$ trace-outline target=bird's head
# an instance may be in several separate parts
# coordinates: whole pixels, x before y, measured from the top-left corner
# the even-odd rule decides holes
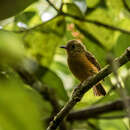
[[[66,46],[61,46],[61,48],[63,48],[67,50],[68,55],[72,55],[79,54],[85,51],[85,48],[83,44],[78,40],[72,40],[68,41],[68,42]]]

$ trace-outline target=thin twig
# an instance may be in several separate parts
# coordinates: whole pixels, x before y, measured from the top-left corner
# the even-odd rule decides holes
[[[96,44],[103,49],[106,50],[105,46],[103,46],[103,45],[100,41],[100,40],[95,37],[89,32],[86,30],[81,28],[79,25],[75,24],[75,26],[80,32],[81,33],[86,37]]]
[[[57,8],[50,0],[46,0],[49,4],[51,6],[58,12],[59,12],[59,8],[58,10]]]
[[[112,67],[113,73],[116,80],[116,87],[121,97],[122,97],[125,108],[126,111],[129,117],[130,117],[130,108],[129,104],[130,106],[129,101],[127,101],[128,94],[127,93],[126,89],[124,88],[123,87],[119,79],[118,72],[117,71],[119,64],[118,66],[118,62],[117,64],[113,64],[111,61],[113,60],[113,54],[109,54],[108,58],[108,62]]]
[[[56,8],[52,2],[49,1],[51,0],[47,0],[47,1],[50,5],[51,6],[58,12],[58,14],[70,17],[80,21],[82,21],[94,24],[100,26],[107,28],[114,31],[119,31],[123,33],[130,34],[130,31],[126,30],[116,27],[114,27],[114,26],[99,22],[99,21],[94,20],[86,19],[82,17],[77,16],[67,13],[63,12],[60,8],[60,10]],[[128,7],[128,5],[127,5],[125,0],[123,0],[124,4],[124,5]]]
[[[12,32],[17,33],[28,32],[33,30],[34,32],[34,30],[39,29],[39,31],[41,27],[46,24],[52,20],[53,20],[60,15],[56,15],[56,16],[52,18],[52,19],[42,23],[30,28],[22,30],[14,31]]]
[[[127,5],[126,0],[122,0],[123,3],[125,8],[130,12],[130,7]]]
[[[123,29],[110,25],[104,23],[94,20],[92,20],[81,17],[67,13],[63,12],[61,9],[57,9],[54,5],[54,4],[51,3],[50,0],[47,0],[47,1],[58,13],[55,17],[51,19],[51,20],[58,16],[62,16],[61,15],[73,18],[74,19],[81,21],[86,22],[97,25],[98,26],[100,26],[114,31],[118,31],[123,33],[130,34],[130,31],[128,30]],[[44,24],[50,21],[49,19],[49,21],[42,23],[31,28],[26,29],[17,31],[13,31],[11,32],[20,33],[34,30],[40,27]],[[7,29],[6,31],[8,31]]]
[[[98,26],[104,27],[111,30],[115,31],[119,31],[123,33],[130,34],[130,31],[119,28],[114,26],[103,23],[100,22],[95,20],[86,19],[82,17],[77,16],[67,13],[62,12],[61,14],[65,16],[67,16],[77,20],[90,23],[94,24]]]
[[[74,91],[73,92],[72,97],[70,99],[57,115],[55,117],[47,129],[48,130],[55,130],[63,119],[65,118],[70,111],[76,104],[76,103],[80,101],[84,94],[85,93],[90,89],[97,83],[101,80],[105,78],[107,76],[112,73],[112,69],[110,65],[105,66],[100,72],[99,70],[99,73],[93,76],[88,80],[84,81],[80,86],[81,87],[76,87]],[[130,47],[126,49],[125,53],[120,56],[121,57],[116,58],[113,62],[113,64],[115,64],[119,63],[119,66],[121,66],[128,62],[130,59]]]
[[[94,24],[100,26],[107,28],[114,31],[119,31],[123,33],[130,34],[130,31],[126,30],[116,27],[114,27],[114,26],[99,22],[99,21],[94,20],[86,19],[82,17],[77,16],[67,13],[63,12],[61,9],[59,10],[53,5],[55,4],[51,4],[53,3],[49,1],[51,0],[47,0],[50,5],[51,6],[61,15],[67,16],[73,18],[77,20],[86,22]],[[124,1],[126,0],[122,0]]]

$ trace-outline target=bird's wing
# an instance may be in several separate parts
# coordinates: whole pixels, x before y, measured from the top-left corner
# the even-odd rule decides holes
[[[96,66],[99,71],[101,68],[98,62],[94,56],[88,51],[86,51],[86,55],[89,61]]]

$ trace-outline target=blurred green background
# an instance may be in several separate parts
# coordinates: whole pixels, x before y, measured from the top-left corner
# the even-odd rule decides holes
[[[130,44],[130,0],[49,0],[56,8],[56,9],[46,0],[15,0],[11,1],[7,0],[2,0],[0,3],[0,130],[45,130],[49,123],[48,119],[54,116],[56,111],[52,100],[53,94],[58,104],[58,109],[64,105],[71,95],[73,88],[80,83],[71,73],[67,65],[67,57],[65,51],[60,48],[60,45],[66,44],[68,40],[79,39],[83,42],[87,49],[94,54],[102,68],[107,64],[106,60],[109,53],[113,54],[113,57],[117,57],[121,55]],[[71,122],[67,121],[67,130],[129,130],[129,118],[123,118],[107,120],[100,119],[89,119],[81,121],[75,121]],[[97,103],[106,103],[121,98],[120,94],[116,91],[111,91],[106,97],[94,97],[92,90],[91,90],[85,94],[83,98],[72,110],[77,110],[92,106]],[[127,93],[128,97],[130,93],[130,64],[129,62],[118,70],[118,75]],[[112,74],[106,78],[103,84],[108,92],[116,83],[115,76]],[[125,111],[110,112],[107,116],[121,115],[125,114]],[[38,89],[39,82],[44,85]],[[40,93],[41,88],[43,89],[44,93]],[[47,96],[49,92],[50,97]],[[61,130],[63,128],[57,128]]]

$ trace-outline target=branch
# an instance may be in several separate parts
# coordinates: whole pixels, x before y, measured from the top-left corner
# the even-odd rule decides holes
[[[53,18],[51,20],[55,18],[56,18],[56,17],[61,15],[70,17],[77,20],[90,23],[94,24],[98,26],[104,27],[111,30],[116,31],[122,32],[123,33],[130,34],[130,31],[119,28],[114,26],[99,22],[99,21],[94,20],[86,19],[82,17],[77,16],[67,13],[63,12],[61,9],[57,9],[55,6],[52,2],[49,1],[51,0],[46,0],[49,4],[51,6],[59,13]],[[50,21],[49,19],[49,21],[39,24],[31,28],[25,29],[24,30],[12,31],[15,33],[19,33],[31,31],[36,29],[39,28],[45,24]],[[4,31],[9,31],[7,30],[6,30]],[[126,0],[122,0],[124,1]]]
[[[123,33],[130,34],[130,31],[126,30],[116,27],[114,27],[114,26],[103,23],[100,22],[95,20],[86,19],[82,17],[77,16],[67,13],[62,12],[61,14],[65,16],[67,16],[77,20],[90,23],[94,24],[98,26],[104,27],[111,30],[115,31],[119,31]]]
[[[55,17],[51,19],[52,21],[52,19],[56,18],[56,17],[61,15],[70,17],[77,20],[90,23],[95,24],[95,25],[103,27],[114,31],[118,31],[123,33],[130,34],[130,31],[119,28],[114,26],[99,22],[99,21],[94,20],[86,19],[82,17],[77,16],[67,13],[63,12],[61,9],[57,9],[52,2],[49,1],[51,0],[47,0],[47,1],[50,5],[51,6],[55,9],[58,13]],[[26,32],[34,30],[41,27],[42,25],[46,23],[45,21],[44,23],[42,23],[31,28],[25,29],[24,30],[12,31],[10,32],[19,33]],[[46,22],[49,22],[51,20],[48,21]],[[7,31],[9,30],[4,30]]]
[[[18,33],[22,33],[27,32],[34,31],[38,29],[40,30],[42,27],[42,26],[46,24],[52,20],[53,20],[59,16],[61,15],[57,15],[55,16],[51,19],[49,20],[34,26],[29,28],[18,30],[11,30],[1,29],[1,30],[9,32]],[[45,34],[47,32],[46,30]]]
[[[76,103],[80,101],[84,94],[85,93],[90,89],[97,83],[101,80],[105,78],[107,76],[112,73],[112,69],[110,65],[105,66],[100,72],[99,70],[99,73],[93,76],[88,80],[84,81],[80,86],[81,87],[76,87],[73,92],[72,97],[70,99],[57,115],[55,117],[47,129],[48,130],[55,130],[63,119],[65,118],[70,111],[76,104]],[[116,58],[113,62],[113,64],[117,64],[118,62],[119,66],[121,66],[127,63],[130,59],[130,47],[126,49],[125,53],[120,56],[121,57]]]
[[[113,64],[112,62],[113,58],[113,54],[111,54],[113,53],[109,54],[107,59],[108,63],[112,66],[112,70],[115,78],[116,80],[116,87],[118,92],[122,98],[124,103],[125,109],[127,113],[127,114],[130,118],[130,110],[129,105],[130,105],[128,100],[127,99],[128,96],[126,95],[128,95],[126,89],[124,88],[123,87],[120,81],[117,70],[118,68],[118,62],[117,64]]]
[[[124,6],[127,10],[128,11],[130,12],[130,9],[126,2],[126,0],[122,0],[122,1],[124,5]]]
[[[83,29],[77,24],[75,24],[75,26],[80,32],[82,34],[94,43],[96,44],[103,49],[106,50],[106,49],[100,41],[89,32],[88,31]]]
[[[57,8],[50,0],[46,0],[50,6],[51,6],[58,12],[59,12],[59,8],[58,10]]]
[[[17,33],[30,32],[30,31],[38,29],[40,30],[41,27],[46,24],[52,20],[53,20],[60,15],[57,15],[51,19],[47,21],[37,25],[33,27],[26,29],[16,31],[18,30],[15,31],[15,30],[12,32]],[[6,31],[8,31],[7,29]]]
[[[112,102],[106,103],[108,104],[96,105],[92,107],[77,111],[71,112],[70,113],[67,118],[68,121],[78,120],[82,120],[90,118],[100,118],[99,115],[106,113],[117,111],[119,111],[125,109],[125,106],[123,100],[119,99],[117,100]],[[130,102],[130,96],[128,99],[127,97],[127,101]]]
[[[17,66],[13,67],[15,70],[20,76],[24,82],[37,91],[38,91],[45,100],[49,101],[53,109],[53,112],[56,113],[60,110],[61,106],[60,108],[60,104],[59,104],[54,92],[55,91],[49,88],[51,87],[49,87],[41,82],[41,81],[37,79],[37,77],[33,74],[29,72],[24,68],[20,65],[21,66]],[[66,130],[66,126],[65,122],[62,122],[60,126],[61,130],[63,129]]]
[[[49,6],[51,6],[57,11],[59,15],[62,15],[70,17],[80,21],[82,21],[94,24],[100,26],[110,29],[110,30],[119,31],[123,33],[130,34],[130,31],[126,30],[116,27],[106,24],[102,23],[98,21],[86,19],[82,17],[77,16],[67,13],[63,12],[62,9],[58,9],[57,9],[53,3],[49,0],[46,1],[51,5]],[[123,0],[123,2],[126,8],[127,7],[129,9],[128,5],[127,5],[125,0]],[[62,8],[63,4],[62,4],[61,8]]]

